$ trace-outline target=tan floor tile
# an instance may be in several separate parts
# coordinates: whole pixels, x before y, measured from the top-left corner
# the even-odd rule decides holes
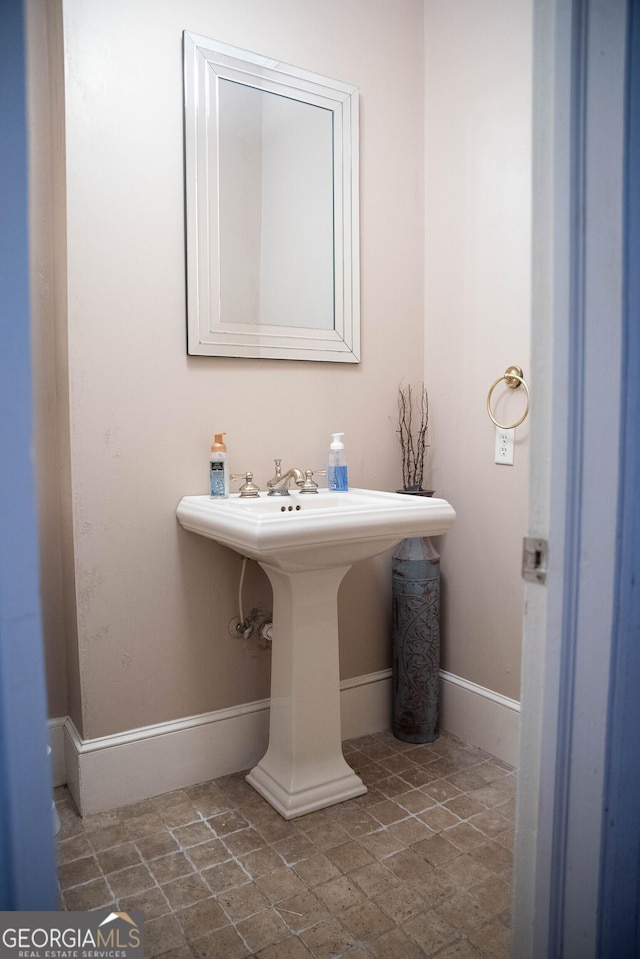
[[[434,832],[438,833],[449,827],[458,824],[459,820],[447,807],[440,805],[436,805],[419,814],[418,818]]]
[[[487,837],[470,823],[462,822],[443,831],[440,835],[449,842],[461,851],[466,852],[481,845],[487,841]]]
[[[248,827],[250,825],[245,818],[233,811],[229,811],[206,819],[208,825],[214,832],[218,836],[224,838],[225,835]]]
[[[234,927],[229,925],[208,934],[195,940],[190,943],[192,950],[197,959],[244,959],[251,954],[249,950]]]
[[[218,894],[227,890],[233,888],[246,884],[250,881],[249,877],[239,864],[233,860],[228,860],[209,868],[203,870],[201,874],[209,887],[214,894]]]
[[[479,862],[496,873],[501,873],[512,868],[513,856],[510,850],[506,849],[494,840],[490,840],[470,851],[470,855]]]
[[[480,952],[467,939],[461,939],[453,943],[438,953],[438,959],[487,959],[486,954]]]
[[[230,859],[231,854],[222,840],[216,838],[200,844],[186,848],[185,853],[197,870],[202,870],[214,865],[217,865]]]
[[[364,941],[376,938],[384,932],[388,931],[394,926],[394,920],[387,914],[371,899],[350,908],[342,913],[340,919],[341,923],[353,936],[355,940]]]
[[[460,775],[460,770],[456,762],[447,756],[442,756],[430,763],[428,769],[439,778],[450,778],[453,780],[454,773]]]
[[[466,820],[479,813],[486,811],[486,806],[465,794],[447,801],[443,806],[447,809],[461,820]]]
[[[97,832],[113,826],[121,825],[121,819],[118,810],[110,810],[87,816],[83,820],[78,820],[83,830],[86,834]],[[77,813],[70,808],[66,811],[72,816],[77,817]],[[64,824],[64,818],[62,820]]]
[[[428,883],[431,879],[435,871],[434,866],[427,861],[412,848],[401,851],[386,859],[385,864],[400,880],[418,883]]]
[[[351,841],[334,848],[326,850],[325,854],[329,860],[335,864],[343,873],[349,873],[373,861],[374,857],[365,847],[358,842]]]
[[[334,846],[338,846],[344,842],[348,842],[352,838],[346,830],[337,822],[326,822],[321,825],[314,825],[307,831],[306,835],[313,843],[316,849],[330,849]],[[306,822],[302,824],[306,827]]]
[[[349,809],[343,809],[339,819],[339,824],[346,832],[351,839],[359,839],[367,835],[380,828],[378,820],[371,815],[371,810],[356,806]],[[333,845],[338,845],[338,843],[333,843]]]
[[[422,791],[436,802],[440,803],[461,794],[463,790],[461,789],[452,782],[443,779],[439,779],[434,782],[422,787]]]
[[[103,872],[107,874],[141,863],[141,856],[137,847],[132,843],[125,843],[97,853],[96,857]]]
[[[442,864],[439,869],[462,888],[466,888],[474,884],[492,876],[491,871],[465,853]]]
[[[416,889],[406,883],[400,883],[397,887],[387,890],[384,894],[377,896],[375,900],[381,909],[399,926],[422,912],[426,909],[426,901]]]
[[[171,907],[163,893],[159,888],[154,886],[142,892],[120,898],[118,901],[119,910],[129,912],[138,910],[143,913],[145,921],[166,915],[171,912]]]
[[[377,788],[387,797],[391,799],[406,792],[408,785],[415,786],[416,784],[408,781],[398,776],[393,776],[386,778],[378,779],[376,783]]]
[[[340,875],[340,870],[325,854],[320,854],[295,864],[294,871],[307,886],[311,888]]]
[[[151,799],[146,799],[120,807],[115,811],[118,815],[121,821],[132,819],[155,813],[156,807]]]
[[[494,809],[485,809],[484,811],[474,816],[469,820],[472,825],[490,838],[494,838],[505,830],[509,826],[510,822],[509,818],[502,815]]]
[[[306,885],[292,869],[284,867],[273,872],[257,878],[255,882],[271,903],[278,903],[290,898],[295,895],[306,891]]]
[[[265,841],[255,829],[250,827],[227,835],[224,840],[226,846],[234,856],[238,856],[243,855],[261,848],[265,846]]]
[[[483,785],[478,788],[469,787],[470,797],[483,804],[484,806],[492,808],[504,804],[506,799],[505,794],[496,784],[491,784],[487,785]]]
[[[144,859],[148,861],[178,850],[178,844],[168,831],[164,830],[152,835],[140,838],[136,841],[136,845]]]
[[[155,879],[160,885],[194,872],[194,868],[192,864],[182,852],[176,852],[163,857],[160,857],[150,862],[148,868]]]
[[[386,798],[377,788],[374,784],[368,784],[368,789],[366,793],[356,798],[353,802],[359,807],[364,810],[369,811],[370,807],[386,800]]]
[[[433,911],[422,913],[405,923],[403,927],[404,931],[424,950],[425,954],[430,955],[459,938],[458,932],[450,923]]]
[[[282,867],[283,863],[281,857],[277,855],[273,848],[269,846],[264,846],[256,850],[245,854],[241,854],[236,857],[249,876],[253,879]],[[193,850],[189,850],[190,855]]]
[[[405,770],[415,767],[413,760],[408,757],[406,753],[394,753],[389,756],[378,760],[381,766],[390,773],[395,774],[401,774]]]
[[[498,919],[493,919],[489,923],[470,933],[469,938],[472,943],[480,948],[484,954],[492,957],[492,959],[509,959],[511,938],[509,930]]]
[[[328,917],[327,907],[311,892],[307,891],[277,904],[277,909],[291,931],[297,933]]]
[[[332,914],[338,914],[351,906],[364,900],[365,895],[356,883],[346,876],[340,876],[314,888],[314,893]]]
[[[421,789],[415,788],[395,797],[395,802],[412,814],[421,813],[433,805],[433,800],[429,797]]]
[[[228,918],[218,900],[214,898],[209,898],[177,911],[175,915],[185,936],[189,941],[197,939],[230,924]]]
[[[58,872],[58,877],[62,890],[102,877],[100,868],[95,856],[88,856],[60,865]]]
[[[286,865],[292,865],[302,860],[310,858],[318,853],[318,847],[309,836],[301,832],[277,841],[273,843],[273,849],[281,858]]]
[[[354,945],[353,938],[335,917],[320,922],[310,929],[301,933],[300,937],[316,959],[327,959],[341,955]]]
[[[442,916],[455,928],[461,933],[468,934],[473,930],[486,923],[492,918],[490,914],[486,912],[474,898],[465,892],[460,892],[441,904],[436,910],[438,914]]]
[[[153,811],[140,816],[130,818],[123,822],[128,838],[134,840],[155,834],[164,828],[164,823],[157,813]]]
[[[509,908],[511,901],[511,890],[509,885],[501,879],[495,876],[491,876],[469,887],[469,893],[484,909],[493,914],[498,914]]]
[[[361,751],[367,756],[375,761],[391,757],[395,755],[395,751],[393,747],[390,743],[374,740],[373,743],[364,744],[361,748]]]
[[[142,863],[110,874],[108,881],[115,895],[118,899],[138,893],[150,888],[156,884],[146,865]]]
[[[266,947],[290,937],[290,930],[280,915],[273,909],[269,908],[237,923],[237,930],[245,941],[253,954]]]
[[[360,841],[361,845],[371,853],[375,859],[381,859],[401,850],[406,844],[400,836],[392,831],[396,827],[390,827],[387,829],[381,829],[377,832],[361,837]],[[397,825],[402,826],[403,822]]]
[[[173,828],[190,823],[199,819],[199,813],[195,806],[188,800],[180,804],[169,805],[165,807],[157,807],[157,814],[163,822],[169,828]]]
[[[184,908],[198,901],[206,899],[210,897],[211,891],[202,877],[196,874],[191,875],[174,880],[163,885],[162,890],[174,910]]]
[[[433,865],[439,865],[460,855],[461,850],[446,839],[440,832],[418,843],[414,844],[413,848],[425,859]]]
[[[427,767],[418,766],[414,766],[398,774],[406,784],[414,788],[423,787],[439,779],[444,774],[435,767],[435,763]]]
[[[167,952],[171,949],[176,949],[185,946],[185,938],[179,925],[174,916],[165,916],[144,922],[144,949],[145,959],[152,959]]]
[[[94,851],[85,834],[81,832],[67,839],[58,842],[57,847],[57,857],[58,865],[91,855]]]
[[[214,837],[212,831],[206,821],[199,820],[189,824],[177,827],[172,829],[172,835],[183,849],[209,841]]]
[[[309,959],[311,954],[302,941],[296,936],[291,936],[286,939],[260,950],[257,954],[257,959]]]
[[[106,906],[114,901],[114,896],[104,879],[100,878],[64,891],[63,896],[65,906],[68,911],[87,911]]]
[[[350,876],[368,897],[372,898],[387,893],[399,885],[401,881],[381,862],[376,861],[372,863],[352,872]]]
[[[418,819],[412,817],[397,823],[389,825],[387,829],[388,834],[408,846],[413,845],[422,841],[428,839],[434,835],[432,830]]]
[[[397,803],[390,800],[386,800],[381,803],[372,806],[367,810],[369,814],[375,818],[381,825],[386,826],[404,819],[408,817],[407,811]]]
[[[238,922],[266,909],[271,905],[256,884],[252,882],[241,886],[233,888],[219,894],[217,900],[224,910],[231,922]]]
[[[122,822],[113,825],[103,827],[87,833],[87,837],[93,848],[97,852],[103,849],[109,848],[122,843],[128,842],[131,838],[125,826]]]
[[[376,959],[424,959],[425,953],[402,929],[396,928],[367,943],[367,951]]]
[[[339,953],[346,959],[405,959],[437,953],[438,959],[492,959],[508,955],[516,774],[510,766],[444,732],[432,743],[417,745],[400,742],[388,731],[344,743],[344,754],[368,786],[367,794],[287,822],[247,784],[243,772],[81,819],[66,789],[55,790],[63,826],[57,838],[61,907],[82,911],[93,908],[141,909],[151,929],[146,959],[191,959],[195,956],[225,959],[321,959]]]

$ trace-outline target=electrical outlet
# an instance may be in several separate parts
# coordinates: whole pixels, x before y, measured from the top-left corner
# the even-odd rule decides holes
[[[500,427],[496,427],[495,448],[495,463],[501,465],[514,465],[514,459],[515,429],[505,429]]]

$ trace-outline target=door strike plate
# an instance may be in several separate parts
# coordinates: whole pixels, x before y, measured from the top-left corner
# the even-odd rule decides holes
[[[548,561],[548,543],[545,539],[541,539],[536,537],[524,537],[523,542],[522,569],[522,576],[526,581],[544,584],[546,580]]]

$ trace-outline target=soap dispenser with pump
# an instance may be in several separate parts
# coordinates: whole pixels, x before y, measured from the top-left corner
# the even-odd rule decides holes
[[[229,477],[228,468],[226,460],[226,446],[223,440],[225,433],[217,433],[214,437],[214,441],[211,446],[210,465],[210,498],[228,498],[229,494]]]
[[[341,432],[333,433],[329,453],[328,476],[328,487],[330,491],[346,492],[348,489],[348,480],[346,454],[344,445],[341,439],[345,434]]]

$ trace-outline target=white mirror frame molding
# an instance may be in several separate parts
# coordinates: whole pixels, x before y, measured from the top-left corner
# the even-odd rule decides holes
[[[188,353],[194,355],[226,356],[358,363],[360,359],[359,224],[359,157],[358,88],[185,31],[183,36],[184,70],[185,169]],[[220,79],[230,80],[331,110],[333,121],[334,237],[334,329],[221,322],[219,252],[217,85]]]

